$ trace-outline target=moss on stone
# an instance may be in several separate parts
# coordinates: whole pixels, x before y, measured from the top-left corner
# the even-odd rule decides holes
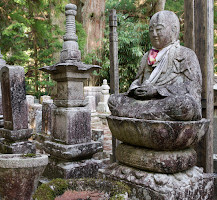
[[[44,184],[41,185],[37,190],[33,197],[33,199],[38,200],[53,200],[58,196],[62,195],[66,190],[81,191],[90,190],[103,192],[109,194],[111,200],[120,200],[124,199],[123,195],[127,193],[130,194],[130,188],[126,185],[123,183],[115,181],[111,181],[98,179],[86,178],[82,178],[84,179],[70,179],[66,180],[60,179],[55,179],[48,183]]]
[[[59,179],[55,179],[49,182],[50,183],[43,184],[38,188],[36,192],[33,196],[33,199],[42,200],[54,200],[55,198],[56,197],[62,195],[68,188],[68,182],[67,180]]]
[[[36,154],[32,153],[26,153],[28,154],[23,154],[23,157],[36,157]]]

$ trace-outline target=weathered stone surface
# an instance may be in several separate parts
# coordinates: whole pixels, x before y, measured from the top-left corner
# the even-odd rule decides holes
[[[104,136],[104,130],[102,129],[92,129],[92,140],[100,142],[102,144],[103,144]]]
[[[54,100],[54,104],[58,107],[83,107],[88,105],[88,99],[83,99],[85,100]]]
[[[50,96],[46,95],[44,95],[40,97],[40,104],[43,104],[43,102],[52,102],[53,101]]]
[[[35,145],[32,142],[28,141],[14,142],[14,143],[6,141],[4,138],[0,138],[0,152],[4,154],[23,154],[36,153]]]
[[[27,129],[28,127],[28,120],[27,103],[25,93],[25,81],[24,77],[25,77],[23,68],[19,66],[9,66],[7,65],[1,69],[1,77],[2,97],[3,109],[4,121],[4,128],[7,129],[14,130]]]
[[[178,38],[179,37],[180,25],[178,17],[172,11],[161,11],[152,16],[150,21],[149,30],[150,39],[153,46],[153,49],[146,53],[143,57],[135,80],[130,87],[127,94],[111,95],[109,102],[109,107],[112,114],[116,116],[136,118],[151,120],[182,121],[201,120],[201,101],[202,79],[199,62],[196,55],[192,50],[182,46],[180,46]],[[157,56],[153,57],[154,53]]]
[[[88,105],[89,109],[91,112],[92,113],[96,112],[96,108],[95,103],[96,105],[95,101],[95,97],[93,96],[87,96],[86,98],[88,101]]]
[[[3,138],[4,138],[10,141],[24,140],[30,138],[32,135],[32,129],[22,129],[14,131],[12,130],[1,128],[0,131],[0,137]]]
[[[17,154],[1,154],[0,157],[0,168],[16,168],[14,169],[20,168],[37,167],[42,166],[46,166],[48,163],[48,156],[46,155],[36,154],[35,156],[29,157],[27,156],[29,155]]]
[[[52,137],[55,139],[67,144],[76,144],[90,142],[91,140],[91,128],[90,124],[91,116],[90,110],[89,110],[85,107],[81,107],[73,108],[75,107],[69,108],[63,108],[59,107],[54,110],[52,123],[53,123],[52,127],[53,127]]]
[[[109,127],[113,135],[119,140],[132,145],[141,146],[153,149],[160,150],[173,150],[184,149],[191,146],[195,145],[202,137],[206,132],[208,128],[209,124],[209,120],[203,119],[199,121],[168,121],[146,120],[120,117],[112,116],[107,117],[108,121]]]
[[[12,155],[0,155],[0,197],[1,199],[10,200],[14,199],[25,200],[30,200],[33,194],[37,187],[38,181],[46,166],[48,162],[48,158],[46,155],[42,155],[34,158],[26,157],[22,157],[22,155],[18,155],[14,154]]]
[[[41,132],[42,120],[42,105],[38,103],[33,103],[35,104],[29,104],[28,109],[29,127],[34,130],[33,131],[34,133],[38,133]]]
[[[123,144],[119,144],[116,149],[116,157],[118,161],[129,166],[148,171],[168,174],[169,173],[176,173],[189,169],[195,165],[196,164],[197,156],[196,151],[193,149],[188,149],[176,151],[157,151],[129,145]]]
[[[42,133],[44,134],[51,135],[52,129],[52,122],[53,118],[52,114],[52,110],[53,110],[57,107],[51,102],[43,102],[42,107]]]
[[[121,165],[115,163],[104,169],[99,169],[99,177],[108,179],[113,180],[118,180],[123,182],[127,184],[131,187],[132,191],[130,199],[135,200],[170,200],[180,200],[184,199],[189,200],[213,200],[213,175],[203,173],[203,168],[194,167],[182,173],[168,174],[154,173],[138,170],[137,169]]]
[[[31,95],[26,95],[27,103],[29,105],[35,104],[34,103],[35,97]]]
[[[63,178],[67,179],[72,178],[80,178],[89,177],[96,178],[97,176],[98,169],[101,168],[102,162],[102,161],[92,159],[79,161],[69,162],[64,162],[58,159],[58,160],[53,158],[49,158],[49,163],[45,170],[43,176],[49,177],[50,179],[57,178]]]
[[[52,156],[58,158],[66,160],[80,160],[85,158],[89,158],[94,154],[98,152],[103,150],[102,147],[102,145],[98,142],[83,143],[79,144],[70,145],[66,145],[54,142],[49,141],[45,141],[44,144],[44,150]]]
[[[99,86],[85,86],[84,89],[84,95],[85,97],[90,96],[94,96],[95,98],[95,107],[97,107],[97,106],[100,101],[102,88]]]

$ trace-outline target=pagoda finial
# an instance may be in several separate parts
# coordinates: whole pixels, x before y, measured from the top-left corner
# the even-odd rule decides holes
[[[77,42],[78,38],[76,34],[76,30],[75,17],[77,13],[77,6],[73,4],[67,4],[65,8],[66,22],[66,32],[63,38],[64,39],[63,48],[61,52],[60,61],[62,63],[72,63],[76,61],[79,62],[81,59],[81,53]]]

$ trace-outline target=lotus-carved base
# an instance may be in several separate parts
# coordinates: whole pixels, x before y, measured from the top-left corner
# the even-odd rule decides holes
[[[108,120],[109,127],[113,135],[119,140],[123,142],[131,145],[143,147],[152,149],[157,150],[178,150],[185,149],[194,145],[201,139],[208,129],[209,124],[209,120],[205,119],[202,119],[198,121],[168,121],[146,120],[141,119],[118,117],[114,116],[110,116],[106,119]]]

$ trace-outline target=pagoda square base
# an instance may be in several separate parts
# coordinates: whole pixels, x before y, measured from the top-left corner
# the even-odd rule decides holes
[[[98,160],[92,159],[77,161],[70,162],[62,161],[58,160],[54,158],[49,158],[49,163],[46,168],[44,172],[43,176],[49,179],[60,178],[66,179],[75,178],[95,178],[97,177],[98,169],[102,167],[102,161]]]
[[[86,158],[91,158],[93,154],[103,150],[102,146],[100,142],[95,142],[93,141],[88,143],[84,143],[72,145],[67,145],[54,142],[50,141],[45,141],[44,144],[44,148],[45,152],[50,154],[54,157],[65,160],[80,160]]]
[[[130,199],[135,200],[198,200],[213,200],[214,198],[213,194],[214,186],[214,178],[212,174],[207,174],[203,173],[203,169],[196,166],[186,171],[178,173],[172,174],[166,174],[154,173],[143,171],[115,163],[107,167],[107,168],[99,170],[99,178],[105,178],[111,180],[118,180],[123,182],[127,184],[131,187],[132,191]]]

